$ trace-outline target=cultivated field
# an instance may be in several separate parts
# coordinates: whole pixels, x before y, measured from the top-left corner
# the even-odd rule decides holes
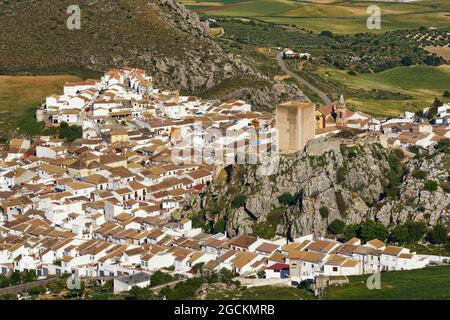
[[[41,102],[45,101],[45,97],[52,94],[62,94],[62,88],[64,83],[68,81],[71,82],[80,80],[78,76],[62,75],[40,76],[10,76],[0,75],[0,137],[2,141],[6,138],[11,136],[16,128],[20,128],[22,133],[33,133],[38,127],[34,117],[35,109]]]
[[[321,77],[344,85],[348,88],[369,90],[376,89],[389,91],[412,97],[412,99],[404,100],[376,100],[348,99],[347,102],[360,110],[374,115],[395,116],[406,110],[412,111],[416,111],[430,105],[435,97],[443,100],[442,95],[444,91],[449,89],[450,79],[450,65],[444,65],[437,67],[425,66],[421,66],[400,67],[389,69],[385,71],[377,73],[362,73],[355,75],[349,75],[346,71],[330,68],[320,68],[318,72]]]
[[[187,6],[196,11],[212,16],[250,17],[272,22],[292,25],[319,32],[325,30],[343,34],[363,32],[367,32],[366,20],[369,15],[366,11],[369,5],[374,4],[381,8],[381,30],[371,30],[375,32],[383,32],[400,29],[416,29],[420,26],[442,28],[450,28],[450,2],[446,0],[426,0],[406,2],[394,1],[364,1],[346,0],[342,1],[318,0],[301,1],[287,0],[220,0],[216,1],[190,0],[180,0]]]

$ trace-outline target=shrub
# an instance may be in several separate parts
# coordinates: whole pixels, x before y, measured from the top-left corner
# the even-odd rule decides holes
[[[445,191],[443,192],[450,193],[450,182],[446,181],[444,181],[440,183],[441,188]]]
[[[231,203],[232,208],[239,208],[245,206],[246,200],[247,200],[245,195],[241,194],[239,194],[235,196]]]
[[[340,191],[336,191],[335,194],[336,202],[340,215],[345,218],[347,214],[347,206],[345,201]]]
[[[426,178],[427,174],[425,171],[421,170],[414,170],[412,174],[412,175],[414,178],[422,180]]]
[[[320,208],[319,211],[320,214],[323,219],[326,219],[329,215],[329,211],[328,207],[324,206]]]
[[[428,236],[428,240],[430,243],[437,244],[443,244],[447,242],[448,240],[448,229],[444,226],[442,224],[438,224],[434,226],[434,228],[429,232]]]
[[[342,184],[345,180],[347,175],[347,171],[346,171],[345,167],[339,167],[336,172],[336,177],[337,183]]]
[[[438,188],[438,182],[434,180],[426,180],[424,184],[425,189],[431,192],[433,192],[437,190]]]
[[[220,233],[224,233],[226,228],[225,218],[219,218],[215,224],[214,225],[214,231],[217,233],[222,232]]]
[[[156,270],[151,276],[151,286],[157,286],[166,283],[170,283],[168,282],[174,281],[174,277],[170,274],[169,273],[165,273],[159,270]]]
[[[341,234],[344,232],[345,226],[345,222],[339,219],[337,219],[333,221],[328,227],[329,232],[335,235]]]
[[[287,206],[291,206],[295,204],[297,199],[296,199],[297,197],[288,193],[283,193],[282,195],[278,197],[280,204]]]
[[[263,223],[258,223],[253,225],[253,230],[252,235],[258,237],[260,237],[266,239],[271,239],[275,237],[276,233],[275,234],[275,229],[270,223],[266,222],[261,222]]]
[[[46,288],[44,286],[40,285],[33,287],[28,290],[28,293],[31,295],[38,295],[42,294],[46,292]]]

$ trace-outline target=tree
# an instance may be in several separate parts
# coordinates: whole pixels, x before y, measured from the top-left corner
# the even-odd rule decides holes
[[[328,227],[329,232],[335,235],[341,234],[344,232],[345,226],[345,222],[339,219],[337,219],[333,221]]]
[[[413,64],[412,58],[409,56],[404,56],[403,58],[402,56],[401,63],[404,66],[409,66]]]
[[[360,226],[356,224],[349,224],[351,225],[347,225],[344,230],[344,237],[345,241],[347,241],[353,238],[358,236],[358,233],[360,229]]]
[[[128,293],[127,299],[134,300],[157,300],[158,296],[155,294],[148,288],[147,287],[143,288],[137,286],[133,286]]]
[[[448,97],[446,98],[450,97],[450,91],[449,90],[445,90],[443,94],[443,97]]]
[[[205,263],[203,262],[199,262],[201,263],[198,263],[193,266],[192,265],[192,270],[193,270],[195,274],[199,274],[202,275],[203,270]]]
[[[150,282],[152,286],[156,286],[174,281],[174,277],[171,274],[162,272],[163,271],[158,270],[151,275],[151,282]]]
[[[228,284],[232,282],[233,278],[235,278],[236,275],[231,271],[225,268],[223,268],[218,272],[213,272],[209,275],[208,279],[208,283],[223,283]]]
[[[383,241],[387,238],[388,232],[386,226],[379,222],[376,222],[372,220],[367,220],[361,224],[361,228],[359,233],[359,237],[364,241],[366,242],[370,240],[377,239]]]
[[[427,115],[428,119],[432,119],[437,116],[438,107],[442,106],[443,104],[436,96],[433,102],[430,106]]]
[[[391,234],[392,241],[400,243],[415,243],[422,239],[427,232],[427,228],[424,222],[420,222],[408,221],[401,225],[396,225]]]
[[[239,194],[235,196],[231,203],[232,208],[239,208],[245,206],[246,200],[246,196],[242,194]]]
[[[222,217],[217,220],[217,221],[214,225],[214,232],[219,233],[219,232],[224,233],[226,230],[226,223],[224,218]]]
[[[433,227],[433,229],[429,232],[428,237],[428,241],[433,244],[443,244],[447,242],[448,240],[448,230],[445,226],[441,224],[438,224]]]

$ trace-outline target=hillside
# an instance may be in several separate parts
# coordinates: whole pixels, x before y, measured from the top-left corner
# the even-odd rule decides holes
[[[341,220],[347,224],[356,224],[369,220],[377,220],[388,226],[392,224],[403,223],[408,220],[423,221],[430,225],[449,222],[450,189],[446,180],[448,175],[450,156],[447,146],[437,150],[424,151],[410,160],[399,150],[386,149],[382,136],[377,133],[363,133],[352,137],[346,136],[330,138],[323,138],[310,141],[303,153],[284,154],[280,156],[278,169],[272,176],[262,176],[257,173],[257,165],[243,165],[231,166],[226,169],[228,175],[221,180],[217,180],[206,194],[189,202],[184,209],[188,210],[196,223],[206,228],[210,227],[215,231],[227,231],[230,236],[245,233],[268,237],[278,234],[293,237],[313,233],[319,236],[325,236],[331,223],[337,219]]]
[[[81,11],[81,30],[69,30],[65,24],[69,14],[65,12],[73,2],[66,0],[48,0],[42,1],[30,0],[16,1],[0,1],[0,74],[45,74],[54,73],[65,74],[69,73],[92,77],[107,69],[128,65],[144,68],[153,74],[161,87],[179,88],[188,93],[203,94],[206,98],[209,92],[217,92],[216,88],[226,83],[227,88],[221,88],[225,95],[240,97],[249,92],[253,93],[251,97],[260,106],[269,107],[283,98],[292,97],[302,97],[301,92],[293,86],[281,85],[273,87],[274,83],[254,71],[232,55],[226,53],[210,38],[207,23],[200,22],[198,16],[172,0],[126,0],[110,1],[102,0],[94,1],[82,0],[78,1]],[[237,89],[250,88],[246,91],[233,92]]]

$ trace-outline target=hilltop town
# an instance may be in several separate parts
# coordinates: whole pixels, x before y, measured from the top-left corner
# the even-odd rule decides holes
[[[0,188],[0,274],[8,274],[15,271],[35,271],[38,277],[59,276],[73,273],[82,278],[129,276],[161,270],[188,278],[197,276],[193,267],[201,263],[208,272],[217,272],[224,268],[241,277],[253,276],[265,270],[264,282],[271,283],[274,279],[294,285],[317,276],[354,275],[385,271],[423,268],[430,263],[443,263],[449,258],[417,254],[404,247],[389,245],[375,239],[363,243],[357,237],[343,243],[333,239],[304,235],[288,241],[279,235],[269,240],[244,234],[229,238],[226,233],[207,233],[180,212],[181,204],[206,190],[226,166],[237,161],[242,154],[245,163],[258,163],[262,154],[270,154],[279,151],[302,151],[307,141],[352,129],[384,132],[387,147],[406,148],[414,145],[426,148],[449,136],[448,129],[449,105],[439,106],[431,123],[419,115],[407,112],[402,118],[380,119],[361,112],[348,110],[343,96],[329,105],[319,106],[306,102],[289,102],[278,106],[278,110],[294,107],[304,113],[299,119],[296,113],[292,119],[298,122],[304,140],[279,148],[279,139],[298,139],[286,132],[277,137],[277,118],[271,113],[253,111],[250,104],[242,100],[220,101],[180,95],[178,91],[159,89],[151,76],[141,69],[125,67],[107,71],[101,79],[65,84],[63,95],[50,95],[36,113],[36,118],[48,128],[80,128],[80,136],[69,142],[54,136],[38,136],[33,139],[15,138],[10,141],[8,150],[1,154]],[[148,285],[148,277],[131,277],[132,285]],[[131,284],[119,290],[129,291]]]

